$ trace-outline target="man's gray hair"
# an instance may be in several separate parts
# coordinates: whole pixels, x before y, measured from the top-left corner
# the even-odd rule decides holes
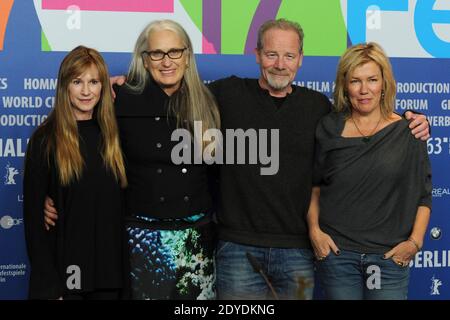
[[[273,29],[290,30],[294,31],[298,35],[299,39],[299,52],[302,52],[303,48],[303,44],[304,34],[303,30],[299,23],[285,19],[281,18],[274,20],[269,20],[262,24],[258,31],[257,48],[258,50],[262,50],[264,46],[263,39],[265,33],[269,30]]]

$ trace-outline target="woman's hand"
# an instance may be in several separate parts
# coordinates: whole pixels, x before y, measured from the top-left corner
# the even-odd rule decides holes
[[[412,241],[408,240],[407,240],[400,243],[393,248],[384,255],[385,260],[386,259],[390,259],[391,258],[394,262],[400,266],[405,267],[409,265],[409,263],[413,258],[418,251],[417,247],[416,246]]]
[[[309,234],[315,255],[318,260],[322,260],[330,254],[330,251],[333,251],[336,255],[340,255],[340,251],[330,236],[322,231],[320,228],[315,228],[310,230]]]
[[[56,220],[58,219],[58,213],[54,205],[53,201],[50,197],[46,196],[46,198],[44,202],[44,224],[47,231],[50,230],[51,225],[53,228],[56,224]]]

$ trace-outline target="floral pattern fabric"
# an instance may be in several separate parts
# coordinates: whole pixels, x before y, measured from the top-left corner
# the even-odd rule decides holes
[[[205,215],[198,215],[189,218],[173,220],[180,226],[177,230],[163,230],[158,227],[161,220],[144,217],[136,217],[149,223],[149,227],[137,226],[128,226],[127,228],[130,269],[131,298],[141,300],[187,299],[192,300],[206,300],[215,299],[215,271],[213,251],[214,249],[212,223],[198,224]]]

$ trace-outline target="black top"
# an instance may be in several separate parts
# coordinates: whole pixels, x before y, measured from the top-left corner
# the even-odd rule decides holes
[[[168,106],[169,98],[159,86],[152,82],[144,90],[142,94],[131,93],[125,86],[115,86],[114,90],[117,94],[115,102],[118,122],[120,131],[122,147],[126,163],[127,175],[129,185],[126,191],[126,200],[127,214],[160,218],[178,218],[185,217],[200,213],[206,213],[211,210],[211,199],[208,187],[207,168],[206,164],[174,164],[171,157],[172,149],[176,146],[186,145],[186,152],[193,151],[191,143],[183,143],[178,137],[175,141],[171,141],[172,132],[176,129],[176,119],[168,114]]]
[[[387,126],[368,139],[360,138],[345,138],[341,136],[345,123],[345,115],[341,113],[331,113],[320,121],[316,134],[318,145],[318,165],[315,171],[315,183],[320,185],[320,225],[323,231],[329,234],[340,248],[365,253],[384,253],[399,243],[406,240],[411,233],[418,207],[423,206],[431,208],[431,172],[426,143],[415,138],[411,135],[407,120],[402,119]]]
[[[268,91],[261,89],[256,79],[242,79],[235,76],[210,83],[210,89],[217,98],[221,113],[222,129],[279,129],[279,171],[273,175],[261,175],[261,164],[232,165],[228,164],[220,166],[220,208],[218,216],[219,226],[219,237],[224,240],[248,245],[269,247],[306,248],[310,246],[305,218],[309,207],[312,182],[312,172],[314,156],[315,130],[318,120],[330,111],[331,105],[327,97],[317,92],[301,87],[293,86],[293,90],[283,102],[281,108],[277,108]],[[269,131],[267,137],[271,136]]]
[[[281,108],[283,104],[286,99],[286,95],[285,97],[277,97],[271,96],[272,99],[274,103],[278,109]]]
[[[29,294],[31,299],[54,299],[68,293],[65,279],[75,274],[68,266],[77,266],[81,272],[81,287],[70,291],[70,293],[91,291],[95,289],[110,288],[120,288],[122,284],[121,256],[122,234],[122,206],[120,186],[109,169],[106,169],[100,153],[102,137],[96,120],[78,121],[80,150],[85,163],[81,178],[65,187],[61,186],[54,160],[50,159],[50,167],[45,155],[46,138],[35,134],[31,139],[26,156],[24,186],[24,216],[26,241],[31,268]],[[55,227],[46,232],[44,225],[43,206],[46,194],[50,196],[55,202],[59,218]]]

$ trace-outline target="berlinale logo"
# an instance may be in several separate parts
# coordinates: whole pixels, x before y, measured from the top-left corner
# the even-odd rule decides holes
[[[15,0],[4,0],[0,1],[0,51],[4,50],[3,49],[4,39],[6,31],[6,28],[10,12],[12,8],[14,1]]]
[[[442,282],[440,279],[434,277],[434,274],[433,277],[431,279],[432,284],[430,288],[431,290],[430,295],[440,295],[439,287],[442,286],[443,283]]]
[[[15,176],[19,174],[19,171],[8,163],[5,168],[6,169],[6,173],[4,177],[5,179],[4,185],[16,185]]]

